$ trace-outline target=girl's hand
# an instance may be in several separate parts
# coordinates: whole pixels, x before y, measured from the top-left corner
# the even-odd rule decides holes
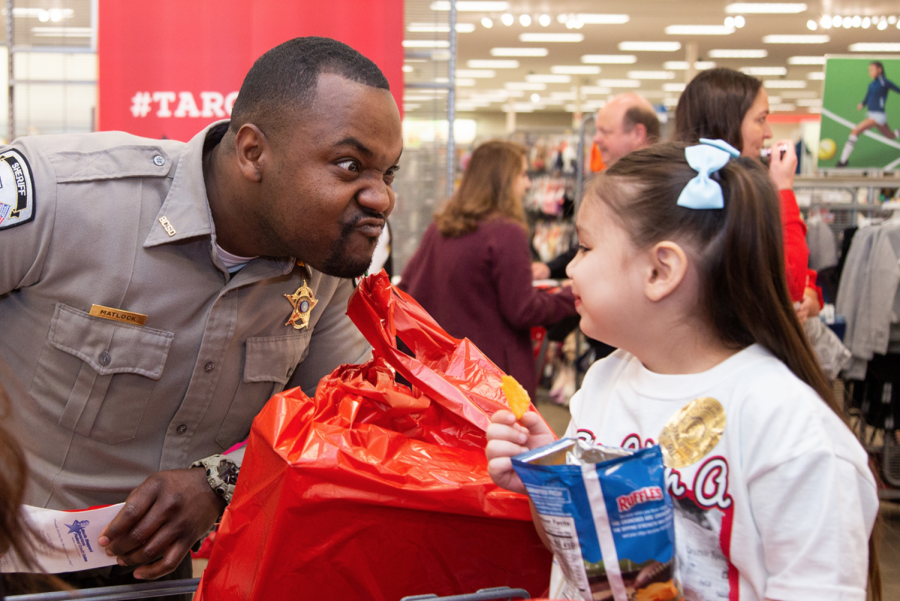
[[[797,157],[793,143],[789,140],[782,140],[772,145],[772,150],[769,161],[770,176],[778,190],[792,189],[797,165]]]
[[[511,457],[553,442],[557,438],[535,411],[529,411],[517,422],[512,412],[507,410],[499,410],[491,418],[491,423],[486,432],[487,442],[486,453],[488,461],[488,472],[495,484],[510,491],[525,494],[525,487],[512,467]]]

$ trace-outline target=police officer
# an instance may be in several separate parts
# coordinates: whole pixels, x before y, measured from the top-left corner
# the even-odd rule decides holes
[[[297,38],[272,49],[256,61],[243,83],[230,120],[206,127],[188,143],[144,139],[117,132],[23,138],[0,150],[0,353],[29,391],[29,398],[16,400],[20,434],[27,448],[32,477],[27,504],[62,509],[126,502],[98,542],[120,564],[111,569],[112,582],[158,578],[178,568],[177,577],[190,577],[189,549],[215,522],[232,493],[242,453],[222,454],[247,437],[252,420],[272,394],[297,385],[312,394],[319,379],[341,364],[366,360],[370,348],[345,315],[353,278],[364,274],[394,201],[391,185],[402,148],[401,120],[384,75],[372,62],[342,43],[322,38]]]

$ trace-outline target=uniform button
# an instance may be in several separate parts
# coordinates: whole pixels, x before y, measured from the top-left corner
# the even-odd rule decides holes
[[[158,166],[163,166],[165,163],[165,158],[160,155],[154,155],[153,160],[154,164]]]
[[[111,362],[111,356],[107,351],[103,351],[99,356],[99,363],[103,366],[108,366]]]
[[[188,429],[187,425],[183,424],[182,424],[178,426],[176,430],[178,434],[184,434],[187,430]]]
[[[215,364],[212,362],[207,362],[204,368],[206,372],[212,372],[215,368]]]

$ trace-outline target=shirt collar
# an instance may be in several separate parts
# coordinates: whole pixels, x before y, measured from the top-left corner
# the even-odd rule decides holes
[[[173,180],[162,206],[150,231],[143,245],[146,248],[200,236],[214,236],[214,225],[207,197],[202,165],[204,144],[211,128],[228,121],[218,121],[203,129],[188,142],[180,156]]]

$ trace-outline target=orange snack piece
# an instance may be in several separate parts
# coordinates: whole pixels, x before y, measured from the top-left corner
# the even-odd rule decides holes
[[[634,596],[635,601],[668,601],[676,599],[679,595],[678,590],[674,583],[671,580],[663,583],[655,583],[651,584],[645,588],[639,589]]]
[[[518,420],[528,411],[530,404],[530,399],[526,390],[511,376],[505,375],[502,378],[501,387],[507,399],[510,408]]]

